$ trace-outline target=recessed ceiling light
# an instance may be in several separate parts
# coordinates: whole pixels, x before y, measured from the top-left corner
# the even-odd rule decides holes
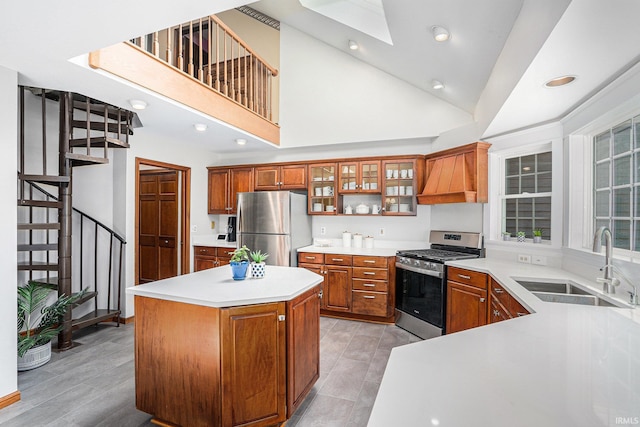
[[[198,123],[196,124],[194,124],[195,131],[202,132],[206,131],[207,127],[207,125],[206,124]]]
[[[143,110],[147,107],[147,103],[146,102],[141,100],[131,99],[129,102],[133,109],[139,110]]]
[[[239,138],[234,141],[239,145],[245,145],[247,142],[247,140],[242,138]]]
[[[438,80],[432,80],[431,84],[433,89],[438,90],[442,89],[445,87],[443,83]]]
[[[446,41],[450,39],[450,35],[449,31],[445,28],[440,26],[434,26],[431,28],[433,35],[434,39],[439,42],[441,42]]]
[[[349,40],[348,45],[350,50],[355,50],[359,49],[359,46],[357,42],[352,40]]]
[[[545,86],[550,88],[557,87],[569,84],[576,80],[577,76],[566,75],[568,76],[563,76],[554,78],[550,80],[545,83]]]

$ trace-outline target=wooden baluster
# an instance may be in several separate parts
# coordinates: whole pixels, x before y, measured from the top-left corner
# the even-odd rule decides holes
[[[207,64],[208,62],[207,73],[207,85],[212,88],[212,61],[211,63],[212,57],[212,21],[210,17],[208,19],[207,32],[208,30],[208,56],[207,54],[208,59]]]
[[[173,29],[169,28],[165,31],[167,31],[166,36],[166,61],[169,65],[173,65],[172,50],[172,35]]]
[[[223,75],[224,73],[223,79],[224,77],[223,84],[223,92],[225,96],[229,96],[228,92],[227,71],[227,33],[225,29],[223,27],[223,40],[224,44],[223,61],[224,66]]]
[[[182,71],[184,71],[183,44],[182,28],[182,24],[180,24],[178,28],[179,28],[178,37],[178,68]]]
[[[265,115],[264,110],[265,112],[265,79],[266,67],[263,63],[261,69],[261,102],[260,115],[264,117]]]
[[[245,47],[244,52],[243,60],[244,58],[243,71],[243,96],[242,103],[245,107],[246,106],[248,105],[247,80],[247,61],[248,59],[247,50]]]
[[[267,102],[267,117],[269,121],[273,121],[272,118],[273,101],[272,92],[272,84],[273,76],[271,71],[269,69],[267,78],[268,78]]]
[[[187,71],[190,76],[194,76],[193,52],[193,23],[189,21],[189,56],[188,71]]]
[[[248,108],[253,111],[254,106],[253,95],[253,71],[255,67],[254,64],[254,59],[252,54],[249,55],[250,61],[249,73],[248,102]]]
[[[204,82],[204,75],[203,52],[203,35],[202,37],[203,32],[202,19],[201,17],[199,20],[199,27],[198,31],[199,35],[199,47],[198,70],[198,79],[203,82]]]
[[[216,21],[216,74],[215,89],[220,92],[220,59],[219,55],[220,51],[219,29],[219,25]]]
[[[159,37],[159,33],[157,31],[153,33],[153,54],[154,56],[159,57],[160,51]]]
[[[229,97],[233,100],[235,100],[235,80],[234,76],[235,72],[234,57],[234,50],[235,40],[231,35],[230,38],[230,56],[231,66],[230,89],[230,93]]]

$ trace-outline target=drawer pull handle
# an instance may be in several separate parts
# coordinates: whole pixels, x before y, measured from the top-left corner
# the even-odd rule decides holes
[[[305,256],[305,259],[314,260],[317,258],[314,256]]]
[[[466,275],[458,274],[458,278],[459,277],[463,279],[470,280],[471,278],[470,276]]]
[[[364,284],[363,285],[363,286],[368,287],[373,287],[377,286],[374,284],[366,283]]]
[[[374,264],[377,262],[374,260],[364,260],[364,263]]]
[[[530,313],[522,312],[518,312],[516,313],[518,317],[521,317],[526,315]]]
[[[502,289],[498,288],[494,288],[494,292],[497,294],[501,294],[505,292]]]
[[[374,272],[363,272],[364,275],[374,275],[375,277],[376,273]]]
[[[343,259],[339,258],[332,258],[332,261],[339,262],[345,261]]]
[[[375,296],[364,295],[363,298],[368,299],[375,299]]]

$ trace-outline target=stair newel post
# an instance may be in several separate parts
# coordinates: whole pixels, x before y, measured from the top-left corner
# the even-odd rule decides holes
[[[59,200],[61,204],[59,211],[59,219],[60,225],[58,241],[58,294],[71,295],[72,288],[71,275],[71,217],[72,213],[71,184],[71,177],[72,171],[70,161],[65,157],[69,150],[72,103],[69,92],[63,92],[60,97],[59,156],[59,175],[69,177],[69,182],[59,184]],[[58,349],[66,350],[72,347],[72,321],[71,308],[68,308],[62,320],[63,328],[58,337]]]

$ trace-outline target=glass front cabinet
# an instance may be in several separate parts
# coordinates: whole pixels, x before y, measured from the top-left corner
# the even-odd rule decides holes
[[[313,164],[309,166],[309,176],[308,213],[318,215],[335,215],[337,211],[336,174],[337,163],[325,163],[323,164]]]
[[[364,161],[342,162],[338,163],[339,179],[338,192],[342,194],[359,193],[380,193],[381,177],[380,171],[382,163],[378,160],[372,160],[370,161]]]
[[[416,194],[420,191],[417,187],[416,159],[396,159],[382,162],[382,203],[383,215],[416,215],[417,204],[416,201]]]

